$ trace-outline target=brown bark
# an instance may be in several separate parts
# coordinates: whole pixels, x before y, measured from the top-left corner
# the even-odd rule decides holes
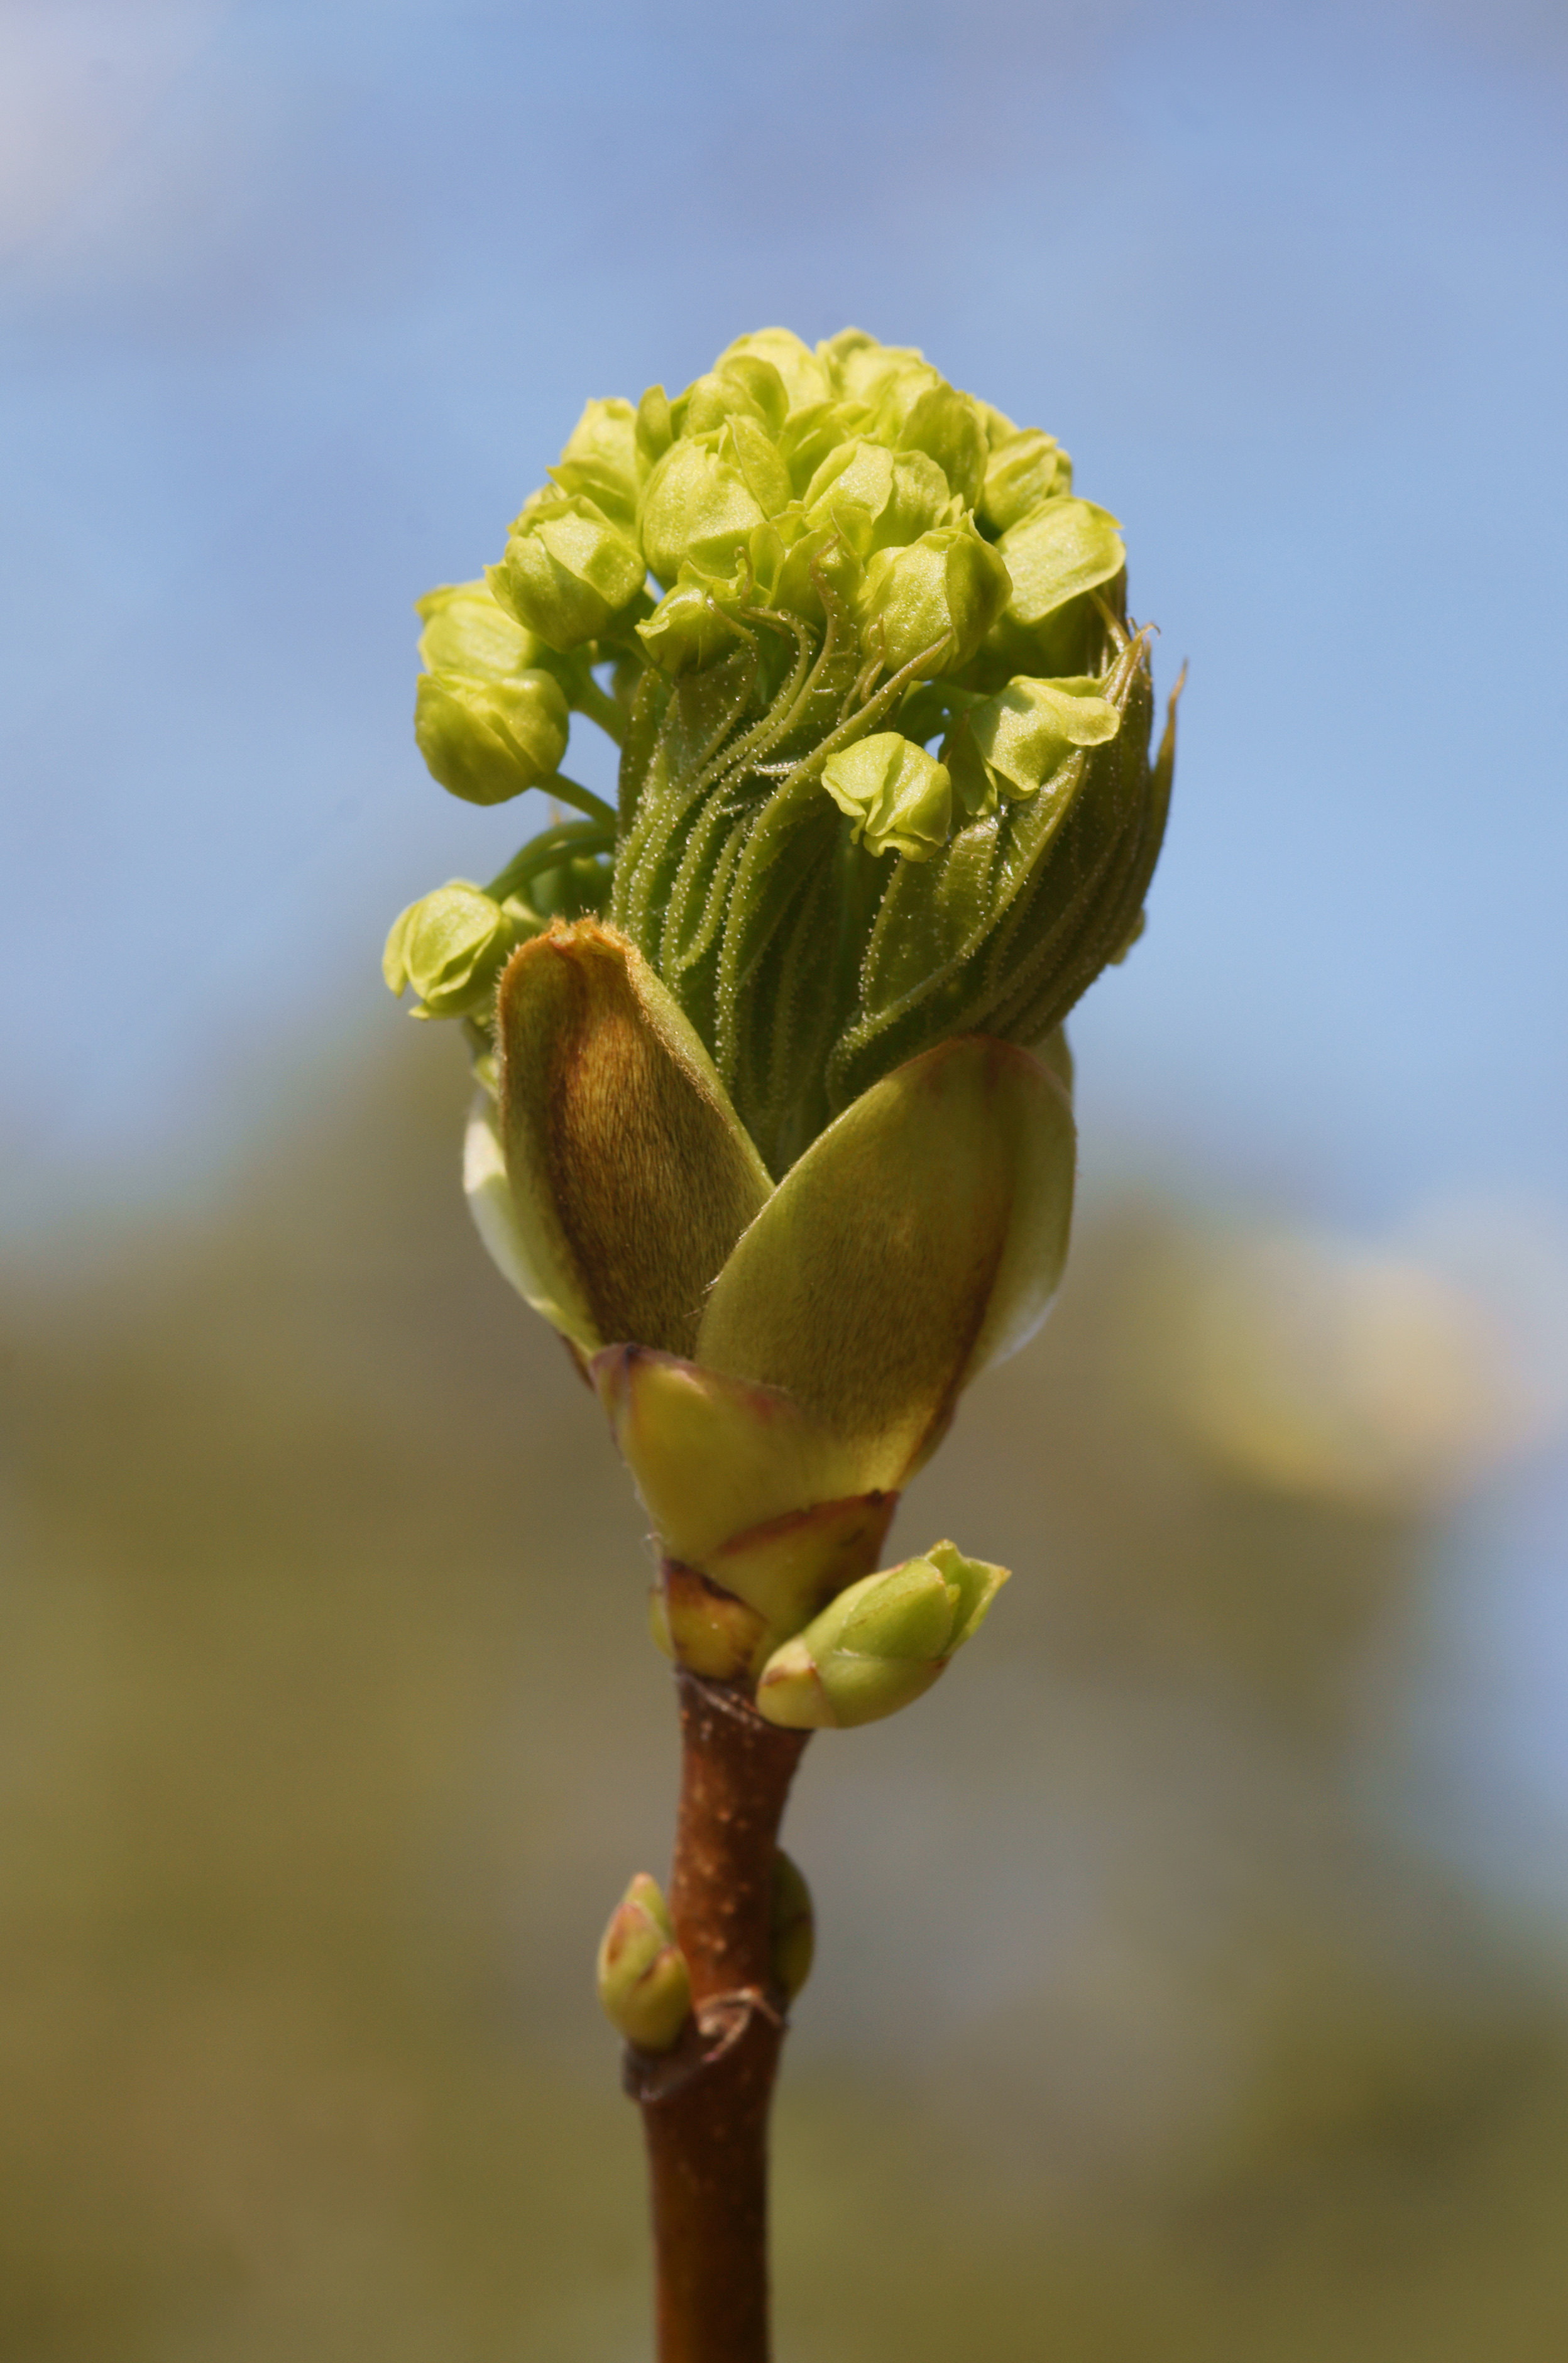
[[[656,2264],[659,2363],[767,2363],[771,2352],[767,2253],[767,2139],[769,2109],[784,2033],[783,1998],[773,1984],[770,1959],[773,1869],[778,1829],[806,1734],[779,1730],[763,1721],[740,1692],[678,1670],[684,1769],[669,1906],[692,1979],[693,2021],[676,2051],[659,2060],[633,2053],[628,2058],[628,2086],[641,2103],[650,2169]]]

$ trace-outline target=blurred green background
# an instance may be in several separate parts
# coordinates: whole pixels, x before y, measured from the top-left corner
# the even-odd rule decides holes
[[[0,1910],[0,2351],[22,2363],[532,2357],[611,2363],[647,2352],[639,2143],[589,1977],[601,1921],[631,1869],[665,1863],[675,1767],[668,1674],[641,1633],[648,1546],[598,1413],[552,1336],[510,1297],[471,1234],[454,1182],[462,1059],[434,1028],[311,1080],[290,1124],[200,1212],[10,1259],[0,1321],[9,1437]],[[1018,1570],[984,1641],[925,1703],[887,1725],[813,1743],[788,1827],[819,1905],[819,1962],[797,2013],[779,2117],[777,2264],[784,2357],[1283,2363],[1559,2357],[1568,2328],[1568,2023],[1555,1957],[1398,1826],[1376,1769],[1427,1655],[1440,1507],[1516,1438],[1521,1407],[1479,1311],[1429,1274],[1214,1220],[1141,1190],[1090,1208],[1063,1303],[1041,1340],[976,1388],[896,1529],[909,1548],[950,1530]]]
[[[748,327],[867,327],[1066,443],[1083,490],[1122,517],[1162,693],[1190,658],[1173,822],[1142,941],[1075,1014],[1084,1196],[1068,1290],[1042,1338],[975,1389],[895,1529],[906,1550],[944,1535],[1017,1570],[980,1645],[906,1716],[812,1744],[788,1825],[820,1909],[819,1962],[793,2031],[778,2119],[781,2363],[1556,2363],[1568,2350],[1568,932],[1562,925],[1568,516],[1568,14],[1544,0],[820,0],[717,17],[695,0],[0,0],[0,827],[7,982],[0,1049],[0,2359],[27,2363],[641,2363],[648,2352],[640,2155],[590,1984],[594,1945],[630,1872],[665,1863],[676,1764],[667,1672],[644,1638],[642,1523],[589,1395],[473,1239],[458,1193],[459,1047],[398,1017],[376,970],[391,915],[446,875],[487,876],[543,818],[540,800],[483,813],[439,794],[411,740],[417,595],[479,571],[589,395],[681,385]]]

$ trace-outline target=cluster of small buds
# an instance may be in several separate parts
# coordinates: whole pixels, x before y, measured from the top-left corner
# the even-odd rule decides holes
[[[435,776],[460,797],[489,804],[539,786],[582,815],[566,865],[528,847],[496,889],[458,881],[402,916],[387,956],[388,982],[418,994],[422,1015],[462,1016],[482,1034],[504,959],[554,916],[605,915],[650,961],[706,1046],[746,1127],[775,1177],[876,1077],[949,1035],[970,1031],[1038,1043],[1136,934],[1168,804],[1173,738],[1151,762],[1148,638],[1127,626],[1125,554],[1116,518],[1073,493],[1072,464],[1055,439],[952,386],[918,353],[849,329],[812,349],[785,329],[742,336],[681,394],[591,400],[544,485],[526,501],[486,577],[428,595],[416,733]],[[573,714],[603,726],[622,749],[617,813],[561,774]]]

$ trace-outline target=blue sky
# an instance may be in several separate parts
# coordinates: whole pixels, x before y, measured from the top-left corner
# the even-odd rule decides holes
[[[427,781],[409,736],[417,593],[479,570],[589,394],[684,383],[739,329],[780,320],[815,337],[851,321],[925,349],[951,377],[1067,443],[1083,488],[1127,526],[1134,610],[1162,625],[1161,676],[1191,660],[1173,831],[1143,942],[1075,1021],[1089,1175],[1123,1159],[1356,1229],[1393,1232],[1459,1204],[1523,1208],[1539,1233],[1568,1234],[1564,547],[1568,542],[1568,22],[1554,7],[1361,5],[802,5],[782,11],[489,5],[452,0],[0,0],[0,524],[8,1021],[0,1038],[0,1223],[156,1193],[257,1128],[313,1046],[392,1038],[376,955],[390,914],[441,877],[495,869],[531,818],[458,807]],[[1548,1624],[1540,1571],[1561,1549],[1561,1491],[1520,1548],[1530,1656]]]

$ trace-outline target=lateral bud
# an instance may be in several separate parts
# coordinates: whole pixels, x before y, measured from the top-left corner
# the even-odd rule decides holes
[[[774,1981],[790,2003],[806,1985],[813,1962],[815,1947],[815,1915],[809,1888],[794,1860],[781,1847],[774,1855],[771,1913],[771,1964]]]
[[[776,1725],[800,1729],[850,1727],[894,1714],[932,1686],[955,1651],[978,1629],[1009,1570],[964,1556],[944,1540],[919,1557],[852,1583],[797,1636],[773,1653],[762,1671],[757,1695],[759,1712]]]
[[[636,1874],[609,1921],[598,1950],[596,1965],[597,1994],[606,2016],[623,2038],[645,2052],[661,2053],[673,2048],[690,2011],[690,1981],[685,1961],[675,1941],[673,1926],[659,1884],[649,1874]]]

